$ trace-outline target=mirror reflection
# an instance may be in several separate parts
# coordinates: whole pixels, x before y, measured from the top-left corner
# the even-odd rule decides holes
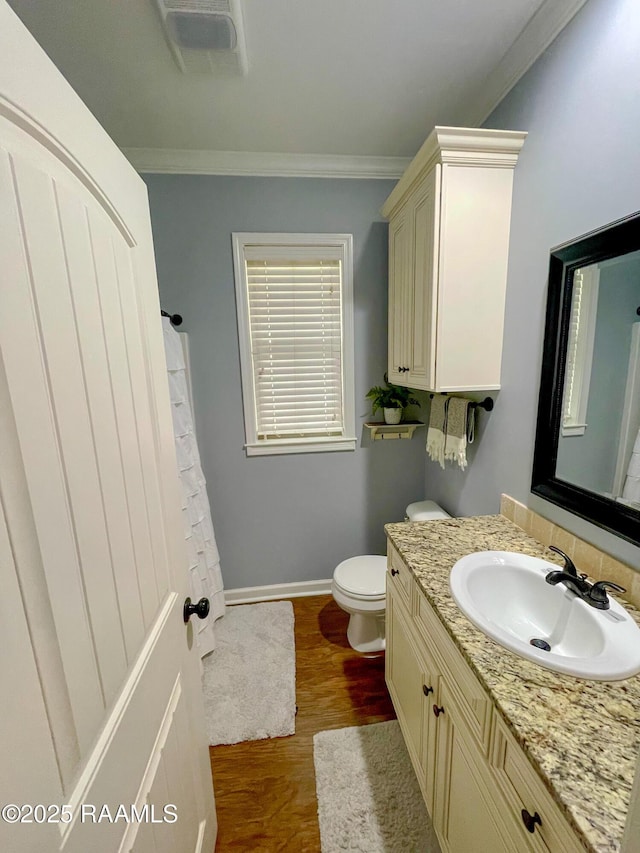
[[[571,309],[567,339],[565,371],[555,477],[561,480],[640,510],[640,251],[633,252],[575,268],[571,275]]]

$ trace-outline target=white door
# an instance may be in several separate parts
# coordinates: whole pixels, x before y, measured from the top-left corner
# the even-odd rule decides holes
[[[35,851],[211,853],[215,843],[216,823],[196,648],[181,611],[187,592],[186,560],[147,199],[144,184],[7,6],[0,0],[0,691],[0,850]]]

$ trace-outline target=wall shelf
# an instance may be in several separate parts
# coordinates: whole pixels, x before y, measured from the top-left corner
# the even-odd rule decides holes
[[[373,440],[406,439],[411,439],[416,429],[426,425],[422,422],[416,421],[406,421],[395,425],[387,424],[383,422],[365,422],[364,426],[369,429]]]

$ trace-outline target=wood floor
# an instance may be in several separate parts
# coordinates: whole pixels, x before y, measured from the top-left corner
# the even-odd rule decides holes
[[[216,853],[227,851],[293,851],[303,853],[319,853],[320,849],[313,757],[313,734],[323,730],[378,722],[394,718],[395,714],[384,681],[384,656],[367,658],[357,654],[349,646],[346,637],[348,616],[338,608],[330,595],[293,599],[295,622],[296,659],[296,698],[298,706],[295,736],[250,742],[227,746],[210,747],[210,751],[219,826]]]

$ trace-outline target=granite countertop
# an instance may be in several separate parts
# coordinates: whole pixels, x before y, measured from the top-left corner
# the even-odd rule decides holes
[[[491,697],[494,704],[539,773],[540,777],[588,849],[604,853],[620,849],[640,744],[640,675],[617,683],[582,680],[547,670],[508,651],[480,632],[455,604],[449,589],[449,575],[454,563],[464,555],[483,550],[515,551],[562,564],[547,548],[503,516],[481,516],[421,522],[387,524],[386,533],[413,573],[419,585],[455,643]],[[625,607],[640,624],[640,612],[625,601]]]

